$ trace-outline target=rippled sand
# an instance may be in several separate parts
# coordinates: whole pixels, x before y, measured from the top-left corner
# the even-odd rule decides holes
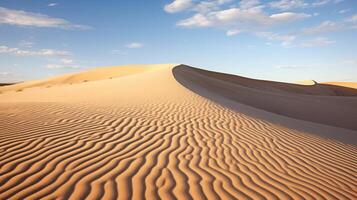
[[[86,75],[71,75],[72,79],[48,80],[32,85],[28,83],[3,87],[0,96],[0,199],[186,199],[357,199],[357,146],[311,133],[299,131],[245,114],[227,107],[188,89],[176,80],[172,70],[175,65],[155,65],[124,68],[104,68]],[[99,78],[96,73],[103,74]]]

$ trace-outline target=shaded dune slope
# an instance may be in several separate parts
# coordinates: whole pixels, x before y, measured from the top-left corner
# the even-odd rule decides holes
[[[355,89],[332,85],[318,84],[311,86],[300,85],[250,79],[232,75],[207,71],[182,65],[173,69],[175,78],[186,87],[204,96],[217,101],[222,102],[221,98],[230,100],[234,102],[240,103],[281,115],[312,122],[314,122],[344,128],[353,130],[357,130],[357,90]]]
[[[357,147],[334,140],[330,140],[263,121],[226,108],[185,88],[175,80],[172,70],[175,65],[162,65],[154,67],[147,66],[147,71],[119,78],[46,88],[37,87],[14,93],[8,92],[0,95],[0,199],[189,199],[357,199]]]

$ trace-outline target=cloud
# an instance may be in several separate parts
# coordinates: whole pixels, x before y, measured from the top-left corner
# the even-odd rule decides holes
[[[289,10],[297,8],[303,8],[308,6],[309,4],[302,0],[281,0],[279,1],[274,1],[269,3],[269,5],[272,9],[273,8],[284,10]]]
[[[8,76],[12,74],[9,72],[0,72],[0,76]]]
[[[191,17],[184,20],[179,21],[177,24],[178,26],[185,27],[208,27],[213,25],[214,23],[204,15],[199,13]]]
[[[59,3],[50,3],[49,2],[48,7],[53,7],[59,5]]]
[[[322,23],[317,26],[303,29],[303,32],[309,34],[319,33],[324,32],[330,32],[339,30],[343,28],[343,25],[332,21],[323,21]]]
[[[305,8],[318,7],[326,5],[332,2],[337,3],[341,2],[343,0],[337,0],[333,1],[329,0],[314,0],[314,1],[309,3],[304,0],[280,0],[276,1],[273,1],[268,4],[271,8],[273,8],[283,10],[290,10],[294,9]]]
[[[29,41],[23,40],[21,41],[20,41],[18,45],[22,47],[28,48],[32,48],[32,46],[36,43]]]
[[[306,41],[301,44],[302,47],[317,47],[326,46],[336,43],[336,41],[330,40],[324,37],[317,37],[317,38],[309,40]]]
[[[311,16],[309,14],[301,13],[286,12],[269,15],[263,12],[260,6],[247,9],[235,8],[231,8],[223,10],[217,11],[213,11],[206,14],[198,13],[191,17],[180,21],[177,24],[178,26],[190,28],[201,27],[221,27],[228,29],[228,30],[235,29],[247,30],[257,26],[269,26],[287,22],[290,22],[306,18]]]
[[[68,21],[64,19],[59,18],[55,18],[45,15],[37,13],[27,12],[26,11],[9,9],[2,7],[0,7],[0,24],[4,24],[22,26],[46,27],[52,28],[71,29],[83,30],[91,28],[88,26],[80,25],[71,23]]]
[[[236,29],[234,30],[228,30],[226,33],[227,36],[231,36],[236,35],[242,32],[241,30]]]
[[[259,5],[260,3],[260,1],[258,0],[241,0],[239,4],[240,6],[240,8],[245,9],[253,8],[254,7]]]
[[[76,69],[80,68],[80,67],[76,65],[72,65],[58,64],[47,64],[45,67],[45,68],[50,69],[62,69],[66,68],[71,69]]]
[[[341,9],[343,10],[339,10],[338,13],[340,14],[344,14],[350,11],[350,9]]]
[[[356,29],[357,27],[357,15],[354,15],[350,17],[343,20],[337,21],[329,21],[329,20],[321,22],[319,25],[312,27],[305,28],[301,31],[305,34],[314,34],[328,32],[343,31],[341,30]]]
[[[25,50],[17,48],[12,48],[4,45],[0,45],[0,54],[9,54],[19,56],[43,56],[47,57],[52,56],[68,56],[72,54],[68,53],[70,52],[57,50],[51,49],[41,49],[36,51],[30,50]]]
[[[286,22],[293,21],[310,17],[311,15],[303,13],[295,13],[289,12],[286,12],[282,13],[274,14],[270,15],[270,18],[274,19],[277,22]]]
[[[276,33],[268,32],[259,32],[255,34],[259,37],[272,41],[280,41],[282,46],[287,47],[289,46],[295,41],[296,37],[295,35],[285,35]]]
[[[112,50],[110,53],[114,55],[127,55],[127,53],[121,50]]]
[[[144,44],[136,42],[135,42],[125,45],[126,47],[132,49],[136,49],[144,47]]]
[[[62,62],[60,63],[67,64],[73,64],[74,61],[72,59],[64,58],[60,60]]]
[[[71,69],[77,69],[81,67],[76,64],[75,65],[75,61],[71,59],[63,58],[64,59],[60,59],[58,63],[55,63],[47,64],[45,67],[49,69],[62,69],[66,68]]]
[[[62,59],[60,59],[58,63],[51,63],[46,65],[45,68],[50,69],[62,69],[66,68],[71,69],[77,69],[81,67],[77,65],[76,65],[74,61],[75,60],[64,58]]]
[[[317,1],[312,3],[313,8],[314,7],[317,7],[325,5],[331,2],[331,0],[317,0]]]
[[[186,10],[191,7],[193,6],[193,4],[192,0],[174,0],[173,2],[164,6],[164,10],[169,13],[175,13],[180,12]]]

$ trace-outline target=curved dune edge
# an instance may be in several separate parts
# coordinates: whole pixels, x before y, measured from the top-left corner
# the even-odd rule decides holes
[[[325,139],[260,120],[226,108],[187,89],[175,80],[172,73],[173,65],[167,65],[130,76],[58,87],[28,89],[21,92],[0,94],[0,199],[265,199],[355,199],[357,195],[356,181],[357,167],[356,159],[357,147],[332,140]]]
[[[292,128],[309,132],[316,133],[322,136],[334,138],[344,142],[357,144],[357,124],[354,122],[357,117],[357,112],[355,108],[357,107],[357,97],[341,96],[330,96],[332,91],[342,94],[335,85],[330,89],[323,84],[322,89],[315,87],[310,88],[303,86],[304,90],[297,90],[298,85],[291,84],[287,84],[283,87],[274,85],[274,82],[269,82],[270,86],[266,86],[262,87],[258,81],[250,81],[251,86],[247,87],[244,79],[235,76],[206,71],[190,67],[183,65],[173,68],[173,73],[176,79],[187,88],[205,97],[220,103],[240,112]],[[347,90],[351,96],[356,91]],[[341,90],[346,90],[342,86]],[[299,120],[291,120],[291,118],[297,119]],[[327,125],[323,126],[315,123]],[[310,95],[315,93],[319,95]]]
[[[323,84],[329,85],[333,85],[338,86],[347,87],[357,89],[357,82],[324,82]]]

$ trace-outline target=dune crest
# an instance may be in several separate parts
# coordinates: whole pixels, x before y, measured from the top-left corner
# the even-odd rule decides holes
[[[353,88],[357,89],[357,82],[325,82],[322,84],[333,85],[342,86],[344,87]]]
[[[175,65],[152,66],[145,66],[145,70],[128,76],[102,79],[81,84],[62,84],[57,87],[32,87],[19,92],[6,92],[0,95],[0,199],[207,199],[357,199],[357,177],[356,146],[291,129],[249,116],[223,106],[193,92],[182,85],[175,78]]]

